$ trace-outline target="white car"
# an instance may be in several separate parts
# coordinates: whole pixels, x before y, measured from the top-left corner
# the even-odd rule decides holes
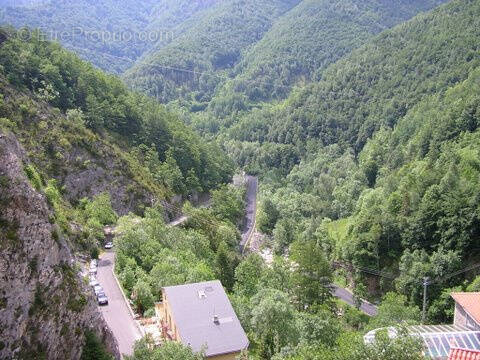
[[[113,242],[107,242],[104,246],[105,249],[112,249],[113,247]]]
[[[95,259],[92,259],[90,263],[90,267],[97,267],[98,263],[99,262]]]
[[[97,273],[97,268],[90,268],[89,273],[90,276],[95,276]]]
[[[99,293],[103,292],[103,288],[98,284],[94,286],[94,291],[96,296],[98,296]]]
[[[89,285],[92,287],[94,287],[100,284],[98,282],[96,279],[92,278],[89,283]]]

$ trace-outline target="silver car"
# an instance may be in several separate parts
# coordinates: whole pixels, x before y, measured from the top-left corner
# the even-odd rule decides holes
[[[108,305],[108,299],[105,293],[102,291],[97,294],[97,300],[99,305]]]

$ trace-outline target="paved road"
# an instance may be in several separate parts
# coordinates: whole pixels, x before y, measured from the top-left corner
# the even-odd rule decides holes
[[[332,289],[332,294],[336,297],[342,300],[350,305],[355,306],[354,298],[352,293],[346,289],[340,287],[336,285],[332,285],[333,291]],[[361,311],[369,316],[376,316],[378,313],[378,308],[374,305],[364,300],[361,305],[360,310]]]
[[[97,277],[98,281],[104,289],[109,301],[109,305],[100,307],[100,310],[108,325],[117,340],[121,354],[130,355],[133,353],[133,346],[136,340],[140,339],[141,335],[130,313],[121,291],[113,275],[114,255],[113,251],[105,252],[98,263],[98,272]]]
[[[253,176],[246,176],[247,181],[246,204],[246,212],[244,221],[244,225],[242,229],[242,236],[241,247],[242,251],[247,242],[247,241],[251,234],[254,229],[257,202],[258,182],[258,178]]]

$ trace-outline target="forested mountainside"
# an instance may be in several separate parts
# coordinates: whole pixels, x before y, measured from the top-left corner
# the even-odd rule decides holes
[[[126,79],[131,86],[148,92],[164,103],[177,98],[186,98],[191,109],[197,111],[206,107],[213,93],[220,92],[211,105],[213,116],[222,117],[235,111],[248,109],[253,103],[286,96],[297,81],[310,79],[311,75],[338,59],[363,43],[374,34],[409,18],[421,11],[429,9],[444,1],[398,1],[380,4],[376,1],[356,2],[307,0],[284,2],[249,1],[245,2],[227,1],[222,6],[211,9],[198,24],[168,46],[152,53],[127,72]],[[184,90],[166,88],[165,79],[179,87]],[[168,68],[186,69],[200,74],[179,72]],[[233,78],[222,89],[223,84],[229,77]],[[152,64],[164,66],[155,68]]]
[[[384,291],[394,289],[419,305],[421,296],[421,282],[417,281],[423,276],[440,279],[478,259],[479,238],[478,197],[478,145],[479,23],[480,5],[479,1],[454,1],[384,33],[326,70],[321,81],[295,93],[284,103],[249,123],[244,121],[245,128],[237,127],[235,135],[254,142],[230,142],[233,156],[265,174],[264,199],[259,224],[263,231],[273,234],[277,251],[281,252],[293,241],[315,237],[332,259],[343,261],[360,267],[385,271],[387,280],[374,283],[383,278],[360,276],[373,289],[378,285]],[[431,288],[430,321],[447,321],[446,300],[449,288],[441,298],[440,289],[461,284],[462,276],[439,282]],[[302,160],[290,170],[297,159]],[[266,175],[265,168],[274,169]],[[388,277],[398,277],[393,283]]]
[[[107,215],[107,220],[90,219],[84,212],[88,199],[103,203],[110,203],[116,213],[122,215],[132,212],[142,214],[145,208],[160,202],[168,202],[175,194],[186,195],[209,190],[230,179],[233,171],[231,163],[215,144],[205,144],[197,135],[161,106],[142,96],[129,92],[117,78],[106,75],[55,44],[37,40],[35,33],[27,41],[8,30],[2,30],[0,50],[0,124],[4,134],[12,133],[25,150],[25,170],[38,191],[43,190],[49,197],[49,201],[56,213],[56,220],[64,233],[69,235],[80,249],[89,251],[96,246],[95,237],[112,217]]]
[[[158,1],[146,0],[138,1],[124,0],[120,1],[104,0],[93,2],[84,0],[76,1],[58,0],[60,1],[38,1],[37,6],[24,6],[35,2],[25,2],[26,4],[15,1],[2,4],[5,8],[0,10],[0,24],[7,24],[19,27],[41,28],[48,38],[60,42],[69,49],[75,51],[79,56],[110,73],[121,73],[133,65],[136,59],[155,46],[160,46],[168,43],[178,36],[176,27],[186,21],[193,15],[217,3],[218,0],[173,1],[169,0]]]
[[[183,98],[189,102],[181,105],[196,111],[205,109],[214,94],[219,92],[210,108],[210,116],[217,118],[249,108],[262,101],[286,97],[296,82],[310,81],[314,73],[319,74],[328,65],[345,55],[377,33],[441,3],[446,0],[376,2],[368,0],[363,2],[310,0],[230,0],[221,2],[217,0],[179,1],[164,0],[157,2],[145,0],[139,2],[102,0],[92,5],[87,1],[72,2],[66,1],[40,2],[35,6],[5,3],[0,11],[0,23],[43,29],[47,36],[58,40],[65,46],[108,72],[124,73],[127,84],[154,96],[163,103]]]
[[[466,78],[471,70],[478,66],[478,21],[475,17],[479,10],[479,4],[474,1],[459,2],[455,1],[429,13],[420,16],[391,30],[387,30],[364,46],[358,49],[325,70],[320,81],[293,92],[286,101],[274,106],[250,113],[228,131],[226,138],[235,140],[228,145],[242,166],[248,164],[250,170],[270,168],[280,168],[288,173],[290,164],[300,157],[316,153],[318,149],[331,144],[339,144],[344,147],[351,147],[357,155],[369,137],[382,126],[392,127],[415,104],[425,96],[440,92]],[[262,163],[263,149],[278,149],[282,156],[265,158],[269,163]],[[274,162],[281,158],[287,166]]]
[[[207,144],[175,116],[166,111],[164,107],[145,97],[131,92],[116,77],[106,75],[55,44],[42,41],[38,39],[35,32],[31,34],[28,41],[22,41],[21,37],[10,35],[5,31],[2,33],[4,40],[0,49],[0,64],[3,76],[15,90],[32,92],[30,98],[42,100],[57,109],[59,119],[65,116],[72,119],[69,123],[70,128],[77,126],[93,140],[97,138],[106,142],[110,140],[109,146],[131,157],[150,172],[150,176],[143,175],[138,177],[146,182],[150,179],[155,179],[156,187],[161,186],[167,189],[166,194],[187,194],[193,191],[205,191],[229,179],[233,170],[229,161],[214,143]],[[52,157],[64,155],[56,147],[65,144],[69,147],[70,141],[61,141],[65,131],[49,131],[48,124],[41,124],[44,128],[38,130],[46,135],[44,146]],[[7,97],[6,91],[4,97],[11,102],[20,101],[21,109],[26,108],[26,113],[35,112],[28,107],[28,98],[26,104],[22,104],[18,97],[14,96]],[[75,142],[84,143],[94,153],[97,149],[94,145],[95,141],[77,138]],[[23,131],[26,138],[29,132],[24,130],[24,126],[20,126],[18,131]],[[77,135],[78,131],[71,131],[72,135]],[[131,170],[132,175],[137,176],[136,171]],[[18,107],[11,106],[17,111]],[[61,157],[58,162],[63,163]]]
[[[237,64],[246,48],[260,40],[273,24],[274,20],[297,4],[300,0],[229,0],[220,3],[194,20],[194,25],[169,44],[157,51],[153,51],[132,68],[127,71],[124,77],[130,86],[148,93],[162,102],[166,102],[187,96],[192,97],[201,102],[206,101],[213,95],[214,90],[233,66]],[[191,72],[178,71],[174,69],[183,69]]]
[[[323,70],[329,65],[363,44],[375,34],[413,17],[421,11],[429,10],[445,1],[390,1],[386,2],[370,1],[339,1],[305,0],[277,20],[266,35],[243,55],[242,59],[233,71],[234,77],[218,93],[210,106],[212,113],[220,118],[230,114],[224,110],[235,110],[250,109],[252,105],[264,101],[286,97],[292,89],[293,85],[310,81],[314,77],[320,77]],[[228,106],[230,99],[235,99],[235,106]]]
[[[366,344],[362,338],[367,330],[420,323],[424,276],[429,278],[426,323],[451,323],[454,308],[451,291],[480,291],[479,263],[480,253],[480,0],[353,1],[349,0],[214,0],[182,1],[164,0],[157,2],[126,2],[121,10],[109,1],[50,4],[2,9],[1,16],[19,26],[33,19],[35,26],[70,27],[78,23],[103,29],[138,30],[173,29],[175,36],[167,41],[122,45],[81,40],[97,65],[104,66],[104,51],[117,72],[129,67],[116,57],[140,58],[123,76],[128,84],[157,98],[129,91],[119,78],[106,74],[54,43],[46,42],[38,32],[0,29],[0,274],[0,356],[31,358],[33,353],[49,358],[77,358],[86,353],[106,353],[102,348],[89,349],[100,337],[114,355],[117,347],[97,316],[80,276],[75,254],[95,258],[105,237],[104,226],[115,226],[115,274],[134,310],[144,317],[154,316],[155,302],[162,300],[162,287],[215,279],[220,279],[250,340],[248,359],[303,360],[424,360],[423,346],[416,337],[403,336],[402,329],[394,340],[381,331],[373,344]],[[236,167],[260,178],[255,234],[245,248],[240,234],[245,206],[245,187],[228,185]],[[138,343],[132,360],[160,358],[201,359],[188,348],[176,342],[153,348],[149,339]],[[172,198],[208,191],[212,195],[207,207],[183,206],[182,227],[168,225]],[[353,289],[353,308],[332,297],[331,284]],[[378,303],[378,314],[370,318],[360,312],[363,297]],[[206,138],[202,139],[188,124],[194,125]]]

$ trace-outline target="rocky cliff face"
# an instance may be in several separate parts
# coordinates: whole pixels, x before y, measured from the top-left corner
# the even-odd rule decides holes
[[[0,131],[0,359],[79,359],[85,340],[84,332],[88,329],[94,331],[114,354],[118,357],[117,345],[97,309],[92,296],[73,261],[71,250],[55,224],[53,213],[49,206],[45,195],[33,188],[24,172],[24,166],[29,160],[24,150],[13,134]]]
[[[14,131],[33,165],[48,179],[55,178],[63,191],[63,195],[66,200],[73,204],[85,197],[91,198],[103,192],[110,193],[113,207],[120,216],[131,212],[141,214],[145,206],[151,206],[156,200],[163,199],[166,195],[165,190],[155,183],[140,165],[131,159],[126,151],[107,139],[107,134],[103,137],[67,120],[64,115],[34,98],[33,94],[20,92],[10,86],[0,74],[0,118],[5,117],[13,120],[20,124]]]

